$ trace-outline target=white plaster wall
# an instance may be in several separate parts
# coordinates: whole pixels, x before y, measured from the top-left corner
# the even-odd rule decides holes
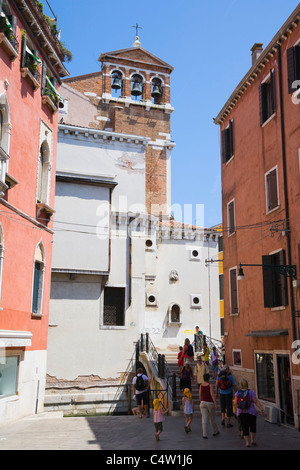
[[[109,236],[110,192],[109,188],[78,184],[61,182],[56,182],[56,196],[55,201],[56,213],[54,219],[54,228],[52,264],[52,268],[61,269],[71,269],[107,272],[109,268]]]
[[[146,282],[146,292],[158,293],[158,307],[146,307],[145,318],[145,329],[150,335],[155,345],[165,351],[169,346],[173,347],[183,345],[186,336],[192,341],[195,326],[199,326],[203,333],[216,339],[220,339],[220,313],[218,267],[205,267],[205,259],[218,255],[217,241],[210,244],[208,257],[208,244],[199,241],[177,240],[165,240],[158,244],[156,255],[156,280]],[[174,303],[178,304],[181,308],[181,326],[168,324],[168,312],[169,306]],[[202,309],[191,308],[190,299],[190,294],[202,294]],[[201,261],[190,261],[190,251],[193,247],[201,250]],[[180,279],[176,282],[170,282],[169,275],[172,270],[176,270]]]
[[[85,137],[82,133],[77,136],[65,133],[60,130],[58,138],[57,161],[57,171],[72,171],[78,174],[96,175],[109,178],[113,178],[118,184],[113,191],[112,198],[112,202],[113,210],[125,212],[132,211],[139,207],[141,212],[145,212],[145,146],[138,144],[124,142],[103,140],[99,137],[95,139],[92,135]]]

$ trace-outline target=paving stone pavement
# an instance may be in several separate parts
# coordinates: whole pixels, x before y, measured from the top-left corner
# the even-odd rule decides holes
[[[192,423],[192,430],[189,434],[185,434],[184,427],[185,421],[183,416],[166,416],[160,442],[156,442],[153,421],[152,417],[140,419],[135,416],[118,416],[62,417],[54,413],[45,413],[29,418],[25,418],[13,423],[0,426],[0,450],[92,450],[115,451],[121,452],[134,450],[156,452],[167,450],[187,453],[196,450],[244,450],[251,452],[258,450],[300,450],[300,432],[293,428],[268,423],[259,415],[257,423],[257,447],[246,448],[244,442],[238,435],[237,421],[233,419],[234,428],[228,429],[221,426],[221,419],[217,418],[220,434],[214,437],[210,434],[206,440],[202,438],[201,416],[195,416]]]

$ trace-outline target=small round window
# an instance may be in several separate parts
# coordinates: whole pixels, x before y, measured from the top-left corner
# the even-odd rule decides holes
[[[156,300],[154,295],[150,295],[148,298],[148,299],[150,303],[154,303],[155,301]]]
[[[150,248],[154,245],[153,244],[152,240],[148,239],[147,241],[146,239],[145,245],[146,243],[146,247]]]

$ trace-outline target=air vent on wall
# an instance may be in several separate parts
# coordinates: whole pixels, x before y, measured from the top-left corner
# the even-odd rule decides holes
[[[157,307],[158,305],[158,294],[156,293],[147,293],[146,296],[146,306]]]
[[[201,294],[191,294],[190,297],[190,307],[192,308],[196,308],[201,309],[202,307],[202,298]]]
[[[199,248],[194,248],[190,250],[190,260],[196,261],[200,261],[201,259],[201,249]]]

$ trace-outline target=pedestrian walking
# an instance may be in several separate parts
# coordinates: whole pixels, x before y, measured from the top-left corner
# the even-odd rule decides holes
[[[191,391],[192,386],[191,384],[193,377],[193,373],[189,363],[186,363],[184,367],[181,375],[180,384],[180,389],[183,390],[188,387]]]
[[[216,385],[216,396],[220,395],[220,403],[222,419],[222,426],[225,426],[225,412],[227,417],[227,428],[233,427],[230,421],[233,414],[233,390],[237,391],[234,379],[227,365],[225,365],[224,369],[221,370],[217,378]]]
[[[259,400],[258,400],[254,391],[248,388],[248,382],[244,378],[241,382],[241,389],[236,392],[234,401],[237,412],[237,417],[239,418],[246,447],[255,446],[256,444],[255,438],[256,434],[256,426],[257,412],[256,407],[259,408],[263,416],[267,416],[262,405]]]
[[[187,433],[191,432],[191,428],[190,426],[193,418],[194,408],[194,403],[192,399],[192,396],[191,391],[188,387],[184,389],[184,394],[182,399],[182,403],[185,416],[186,424],[184,428],[186,432]]]
[[[200,386],[204,381],[204,374],[209,373],[209,369],[207,365],[202,360],[202,355],[198,355],[197,358],[197,362],[195,367],[194,368],[194,377],[198,385],[198,390],[200,387]]]
[[[142,407],[144,407],[146,417],[149,417],[149,394],[148,396],[149,381],[148,377],[143,373],[143,369],[139,368],[137,371],[137,375],[133,378],[132,384],[133,390],[133,396],[135,396],[138,405],[139,417],[142,418]]]
[[[209,364],[210,351],[209,346],[208,348],[206,341],[203,345],[203,360],[208,366]]]
[[[183,351],[183,347],[181,346],[179,346],[179,352],[177,358],[178,369],[178,374],[181,374],[183,369],[184,364]]]
[[[194,352],[193,347],[188,338],[186,338],[184,343],[182,355],[184,363],[184,365],[187,364],[192,364],[194,359]]]
[[[207,372],[204,375],[204,381],[201,385],[199,390],[200,408],[202,419],[202,428],[203,438],[207,440],[207,436],[208,420],[209,422],[214,436],[219,435],[218,425],[217,427],[215,416],[215,412],[218,408],[212,385],[209,382],[210,376]]]
[[[165,419],[165,415],[167,414],[168,410],[167,408],[164,412],[162,409],[161,399],[154,399],[153,404],[153,418],[155,429],[155,435],[156,441],[160,440],[159,436],[163,430],[163,423]]]
[[[196,326],[195,328],[194,341],[194,348],[195,352],[201,352],[202,348],[202,339],[203,333],[200,331],[199,326]]]
[[[215,346],[213,346],[211,354],[211,358],[212,368],[213,378],[216,379],[218,374],[219,360],[219,356]]]

